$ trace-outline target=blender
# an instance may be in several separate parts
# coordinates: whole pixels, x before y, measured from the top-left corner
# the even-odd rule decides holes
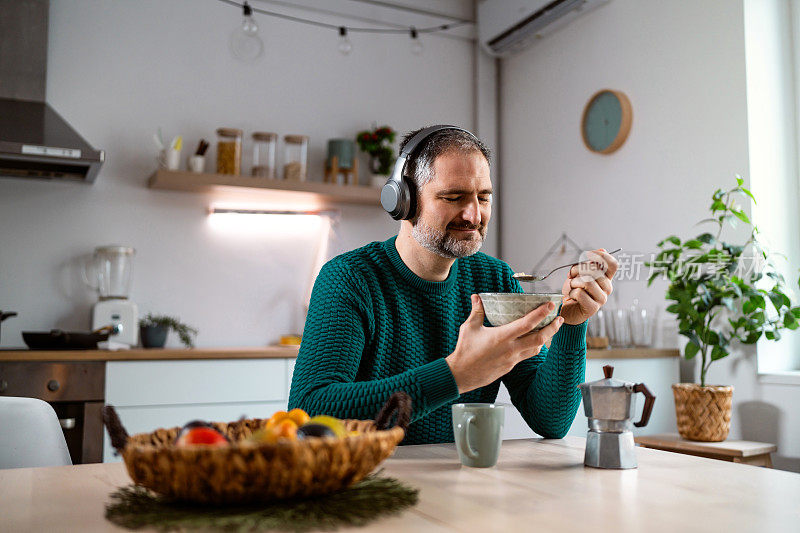
[[[128,299],[131,285],[134,249],[129,247],[115,245],[96,247],[91,261],[84,270],[84,279],[98,294],[100,301],[94,305],[92,313],[92,330],[111,325],[113,329],[108,341],[98,345],[107,349],[126,349],[138,344],[138,312],[136,304]]]

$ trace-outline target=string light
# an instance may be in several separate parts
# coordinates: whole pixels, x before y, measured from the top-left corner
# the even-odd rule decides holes
[[[411,44],[410,49],[413,54],[417,55],[421,55],[423,51],[424,47],[422,43],[418,37],[418,32],[413,26],[410,30]]]
[[[401,34],[406,33],[410,34],[412,40],[411,49],[412,53],[418,55],[423,52],[424,46],[419,38],[419,34],[443,32],[455,28],[474,23],[466,20],[452,23],[422,28],[409,27],[408,29],[394,28],[382,28],[348,27],[331,24],[251,7],[246,1],[242,4],[232,0],[217,0],[223,3],[244,9],[246,19],[249,17],[253,24],[247,28],[256,28],[248,34],[258,39],[258,45],[253,41],[252,47],[259,49],[253,60],[257,59],[263,50],[263,44],[257,34],[257,26],[251,16],[253,12],[265,15],[324,28],[335,29],[340,37],[338,46],[338,50],[344,55],[350,54],[352,50],[352,44],[348,37],[349,33]],[[238,32],[241,36],[245,34],[245,22]]]
[[[252,15],[252,7],[246,2],[242,5],[243,15],[243,19],[241,25],[232,32],[230,39],[230,46],[234,57],[249,63],[255,62],[263,53],[264,46],[262,41],[258,34],[258,26]]]
[[[340,27],[339,30],[340,40],[338,45],[338,49],[341,54],[346,56],[350,54],[352,50],[353,46],[348,37],[346,27]]]

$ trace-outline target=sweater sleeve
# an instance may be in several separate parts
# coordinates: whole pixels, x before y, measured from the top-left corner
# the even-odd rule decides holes
[[[587,323],[576,325],[563,325],[554,336],[549,349],[544,345],[539,354],[516,365],[502,380],[509,392],[512,402],[532,430],[545,438],[563,438],[571,427],[581,400],[580,390],[576,387],[585,380],[586,345],[585,340]],[[523,292],[518,282],[510,277],[513,272],[509,269],[507,276],[509,280],[508,291],[513,292]]]
[[[534,432],[546,438],[563,438],[571,426],[581,400],[580,392],[577,386],[584,381],[586,348],[585,342],[586,322],[578,325],[563,325],[552,339],[550,349],[543,347],[538,355],[519,363],[502,380],[509,391],[512,402]]]
[[[458,389],[449,367],[442,358],[387,378],[369,381],[357,381],[357,376],[374,323],[371,308],[356,275],[341,261],[334,260],[326,264],[320,272],[313,289],[301,345],[293,375],[288,408],[302,408],[311,415],[326,414],[340,418],[373,419],[392,393],[401,390],[411,395],[413,408],[412,422],[459,396]]]

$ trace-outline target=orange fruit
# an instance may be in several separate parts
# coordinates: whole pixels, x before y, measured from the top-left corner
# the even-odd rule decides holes
[[[286,438],[292,440],[296,440],[297,436],[297,432],[298,426],[292,419],[285,418],[276,424],[274,431],[278,438]]]
[[[269,429],[274,427],[280,422],[290,415],[285,411],[279,410],[281,411],[277,411],[271,416],[266,425],[265,428]]]
[[[249,440],[253,442],[260,443],[274,443],[278,441],[278,436],[274,429],[268,429],[264,428],[253,433]]]
[[[299,408],[295,408],[288,412],[288,418],[295,422],[299,427],[309,421],[310,417],[305,411]]]

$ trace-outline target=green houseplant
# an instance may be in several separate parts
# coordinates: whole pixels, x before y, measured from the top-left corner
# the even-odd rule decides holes
[[[193,338],[197,335],[198,330],[181,322],[178,318],[164,315],[147,314],[140,322],[140,336],[142,344],[146,348],[159,348],[164,346],[166,341],[167,335],[171,329],[178,335],[180,340],[186,348],[194,348]]]
[[[685,438],[716,441],[725,440],[729,431],[732,386],[708,386],[705,381],[711,363],[729,356],[736,343],[753,344],[763,337],[769,340],[779,340],[783,329],[797,329],[800,324],[800,307],[795,307],[787,293],[785,279],[775,267],[773,259],[776,254],[770,254],[758,240],[758,231],[737,200],[756,202],[751,192],[743,186],[743,179],[736,175],[736,186],[728,190],[717,189],[713,194],[710,207],[711,217],[701,220],[699,224],[710,224],[713,230],[684,241],[673,234],[657,244],[660,250],[652,262],[646,264],[652,268],[648,286],[657,278],[664,277],[669,283],[665,297],[671,303],[665,310],[676,315],[679,333],[688,340],[683,353],[687,360],[700,356],[700,384],[673,384],[680,433]],[[723,230],[741,225],[745,226],[738,231],[743,242],[733,243],[723,239]],[[722,415],[719,424],[710,423],[708,417],[718,412]]]
[[[360,150],[366,153],[370,156],[370,171],[374,174],[388,176],[391,172],[395,159],[392,144],[395,139],[396,132],[390,126],[383,126],[370,130],[365,130],[358,133],[356,139]]]

